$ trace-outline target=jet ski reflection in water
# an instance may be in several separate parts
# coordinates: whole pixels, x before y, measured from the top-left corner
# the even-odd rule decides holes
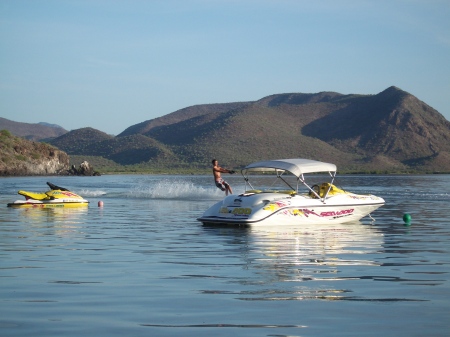
[[[47,181],[47,185],[50,187],[50,191],[38,193],[20,190],[17,194],[23,195],[26,200],[18,200],[12,203],[7,204],[8,207],[23,208],[63,208],[86,207],[88,206],[89,202],[80,196],[72,192],[65,188],[57,186]]]

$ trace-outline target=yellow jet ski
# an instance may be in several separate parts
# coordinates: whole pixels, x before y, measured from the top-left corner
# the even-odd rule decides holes
[[[89,202],[80,196],[72,192],[65,188],[57,186],[47,181],[47,185],[50,187],[50,191],[39,193],[20,190],[17,194],[23,195],[26,200],[18,200],[12,203],[7,204],[8,207],[23,208],[63,208],[86,207],[88,206]]]

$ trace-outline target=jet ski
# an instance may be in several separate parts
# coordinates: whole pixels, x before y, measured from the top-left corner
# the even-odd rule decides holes
[[[18,194],[23,195],[26,200],[18,200],[12,203],[8,203],[6,207],[23,208],[63,208],[86,207],[88,206],[89,202],[80,196],[72,192],[67,189],[53,184],[47,181],[47,185],[51,188],[49,191],[39,193],[20,190],[19,189]]]

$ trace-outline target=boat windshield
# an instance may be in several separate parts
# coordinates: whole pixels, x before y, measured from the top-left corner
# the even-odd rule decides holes
[[[246,186],[245,185],[246,190],[251,190],[260,189],[265,190],[282,189],[286,190],[287,189],[297,193],[299,181],[298,178],[294,175],[287,171],[275,169],[268,169],[264,171],[256,170],[249,170],[243,174]]]
[[[318,194],[318,190],[314,188],[316,186],[326,182],[333,184],[336,172],[324,172],[321,174],[310,174],[306,175],[302,174],[298,177],[290,172],[285,170],[269,168],[270,169],[246,170],[241,170],[245,181],[245,192],[247,193],[253,191],[266,191],[264,192],[272,191],[295,194],[303,193],[312,194],[321,199],[327,198],[328,190],[322,198]]]

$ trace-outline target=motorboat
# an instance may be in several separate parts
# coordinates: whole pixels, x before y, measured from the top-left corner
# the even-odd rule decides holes
[[[333,184],[337,173],[336,165],[308,159],[295,158],[255,162],[242,169],[241,173],[245,182],[245,191],[237,195],[229,195],[209,208],[198,220],[206,225],[218,224],[223,225],[270,225],[274,226],[310,224],[334,224],[358,221],[386,203],[383,198],[373,195],[365,195],[352,193],[337,187]],[[253,181],[268,181],[260,177],[275,179],[274,183],[269,186],[265,185],[260,189],[255,189]],[[323,179],[318,183],[311,183],[316,179]],[[282,185],[282,189],[278,189],[278,185]],[[326,180],[322,177],[326,174]]]
[[[26,200],[18,200],[12,203],[7,204],[8,207],[23,208],[63,208],[86,207],[88,206],[89,202],[80,196],[72,192],[65,188],[57,186],[49,182],[46,182],[50,189],[48,191],[39,193],[20,190],[17,194],[23,195]]]

